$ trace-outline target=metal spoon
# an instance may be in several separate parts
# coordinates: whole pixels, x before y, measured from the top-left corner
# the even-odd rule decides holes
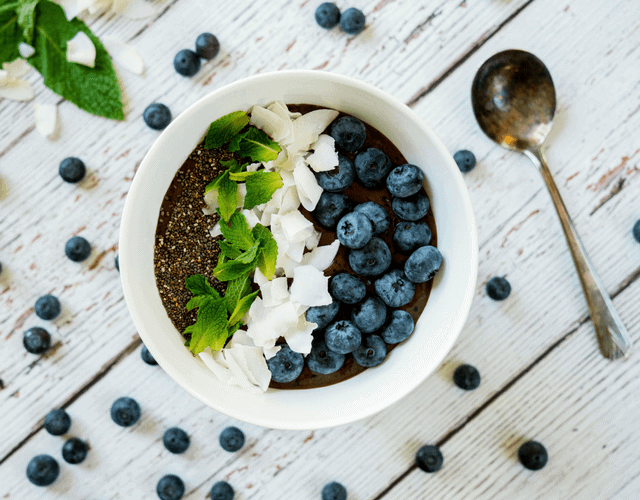
[[[490,57],[478,70],[472,85],[472,105],[477,121],[486,135],[502,147],[525,153],[539,169],[546,184],[559,217],[582,285],[602,353],[605,357],[613,360],[628,355],[631,349],[631,339],[605,289],[581,242],[546,163],[541,147],[551,129],[556,106],[555,90],[550,73],[541,60],[528,52],[517,50],[507,50]]]

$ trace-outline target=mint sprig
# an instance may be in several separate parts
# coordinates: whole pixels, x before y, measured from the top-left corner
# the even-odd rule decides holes
[[[18,25],[23,31],[23,38],[26,43],[31,44],[35,22],[35,9],[40,0],[20,0],[16,11],[18,16],[17,21]]]
[[[222,117],[211,123],[205,138],[205,149],[210,149],[219,148],[226,144],[244,128],[250,122],[247,113],[240,111],[236,111]]]
[[[283,186],[283,182],[279,173],[273,172],[258,171],[246,178],[246,194],[244,202],[244,208],[249,210],[260,204],[267,203],[272,197],[274,192]]]
[[[251,126],[247,131],[242,134],[239,139],[233,140],[229,145],[229,151],[236,152],[241,156],[250,158],[254,162],[268,162],[276,159],[281,149],[277,142],[272,141],[263,131]]]

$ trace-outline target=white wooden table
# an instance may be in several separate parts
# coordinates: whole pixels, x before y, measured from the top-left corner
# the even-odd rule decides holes
[[[159,5],[156,17],[137,22],[105,15],[86,21],[98,36],[111,35],[135,46],[148,66],[144,77],[121,72],[127,103],[126,122],[113,122],[86,114],[46,89],[35,71],[30,74],[39,103],[58,103],[62,129],[57,141],[46,140],[34,130],[31,105],[0,100],[0,384],[0,499],[156,499],[155,484],[166,473],[178,474],[186,483],[186,498],[206,498],[213,482],[226,479],[236,488],[236,499],[319,499],[322,485],[335,479],[347,486],[350,500],[443,499],[638,499],[640,490],[640,348],[625,362],[611,362],[601,357],[577,276],[543,181],[528,159],[495,146],[479,131],[470,107],[470,84],[479,64],[498,51],[516,47],[533,52],[549,66],[558,93],[558,110],[548,149],[549,164],[585,245],[636,344],[640,346],[640,247],[630,232],[640,213],[640,3],[636,0],[363,0],[337,4],[343,9],[355,5],[367,14],[367,29],[355,38],[316,27],[313,14],[320,1],[286,0],[221,2],[174,0]],[[140,359],[141,342],[127,312],[115,263],[120,215],[134,172],[157,135],[142,122],[141,113],[152,100],[168,104],[174,115],[216,88],[248,75],[285,68],[317,69],[353,76],[375,85],[408,103],[436,132],[451,152],[468,148],[476,153],[479,165],[465,177],[477,216],[480,241],[479,283],[468,322],[444,364],[407,398],[372,418],[348,426],[313,432],[274,431],[243,424],[210,410],[177,386],[160,368],[146,365]],[[218,35],[222,52],[190,80],[174,73],[172,56],[206,30]],[[92,448],[85,463],[73,466],[61,460],[62,439],[43,430],[44,415],[55,407],[65,407],[74,421],[69,434],[87,440]],[[62,472],[53,487],[37,489],[25,479],[27,461],[41,452],[58,458]],[[139,425],[119,429],[109,419],[110,402],[124,394],[138,399],[144,412]],[[518,445],[531,438],[546,444],[550,463],[540,472],[527,471],[516,461]],[[38,324],[51,332],[54,346],[44,357],[30,355],[22,346],[23,331]],[[440,445],[445,465],[437,474],[425,474],[414,466],[414,454],[423,443]],[[64,184],[57,172],[59,161],[71,155],[83,158],[90,172],[79,185]],[[161,444],[162,432],[173,425],[189,432],[193,443],[184,455],[170,455]],[[480,388],[469,393],[452,384],[452,370],[463,362],[477,366],[483,376]],[[37,319],[32,308],[37,297],[50,292],[60,297],[64,312],[52,323]],[[64,258],[64,242],[79,233],[93,244],[93,256],[78,265]],[[225,453],[217,443],[219,432],[231,423],[243,429],[248,441],[240,453]],[[485,295],[484,284],[493,275],[507,276],[514,290],[505,302],[494,302]]]

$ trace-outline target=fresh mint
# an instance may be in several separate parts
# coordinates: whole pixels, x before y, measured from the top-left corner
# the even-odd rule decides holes
[[[229,319],[229,324],[232,325],[240,321],[249,310],[259,291],[254,292],[249,294],[242,297],[238,302],[231,315]]]
[[[218,188],[218,200],[219,210],[221,218],[224,222],[228,222],[232,214],[236,211],[238,203],[238,186],[236,182],[228,178],[228,175],[220,184]]]
[[[221,263],[219,263],[213,271],[214,276],[221,281],[227,281],[235,279],[253,270],[256,266],[257,257],[254,261],[247,263],[242,263],[235,260],[232,260]]]
[[[195,296],[211,296],[218,299],[219,295],[218,292],[209,284],[207,278],[202,275],[193,275],[185,279],[186,284],[186,288]]]
[[[226,241],[222,240],[217,243],[218,244],[222,254],[228,259],[234,259],[240,256],[243,253],[238,249]]]
[[[35,9],[40,0],[20,0],[16,10],[17,14],[17,22],[22,31],[24,41],[29,44],[32,43],[35,20]]]
[[[248,163],[241,165],[234,159],[226,161],[224,159],[220,162],[222,166],[224,166],[226,170],[218,176],[211,182],[205,187],[205,194],[214,189],[218,189],[220,185],[225,179],[229,178],[233,174],[241,172],[248,164]]]
[[[228,312],[232,314],[241,298],[251,293],[251,283],[250,274],[249,272],[237,278],[228,282],[224,297]]]
[[[271,172],[259,171],[246,178],[246,194],[244,204],[244,209],[251,209],[258,205],[268,202],[275,191],[283,186],[283,182],[279,173],[275,172]]]
[[[254,127],[250,127],[242,136],[239,140],[232,141],[229,146],[229,151],[236,152],[241,156],[250,158],[253,162],[268,162],[276,159],[281,150],[280,146],[269,138],[264,132]]]
[[[211,123],[205,138],[205,149],[210,149],[219,148],[226,144],[244,128],[250,122],[247,113],[240,111],[236,111],[222,117]]]
[[[0,68],[3,62],[10,62],[19,57],[18,45],[21,38],[20,28],[17,22],[18,16],[14,9],[18,7],[18,2],[12,3],[0,4]]]
[[[266,227],[259,223],[253,228],[252,233],[253,237],[260,242],[260,253],[258,254],[257,265],[261,272],[267,279],[271,279],[275,273],[276,264],[278,253],[278,248],[277,243],[272,234]]]
[[[187,327],[184,333],[191,333],[191,338],[189,344],[190,351],[194,354],[198,354],[208,347],[215,351],[222,349],[228,337],[228,323],[226,306],[223,298],[209,298],[198,307],[196,323]]]
[[[230,218],[228,224],[221,222],[220,225],[220,229],[223,236],[230,244],[241,250],[248,250],[255,243],[255,239],[245,217],[242,213],[235,211]]]
[[[245,182],[247,178],[253,175],[258,172],[250,172],[244,171],[246,172],[230,173],[229,174],[229,178],[234,181],[239,182]]]
[[[245,264],[252,263],[256,259],[257,255],[261,248],[261,241],[255,241],[255,243],[245,252],[240,255],[234,259],[234,261]]]

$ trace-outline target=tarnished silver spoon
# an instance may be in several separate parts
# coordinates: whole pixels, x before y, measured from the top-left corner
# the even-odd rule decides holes
[[[631,339],[586,252],[582,244],[550,172],[541,149],[543,143],[551,129],[556,106],[556,95],[551,75],[541,60],[528,52],[517,50],[507,50],[490,57],[478,70],[472,85],[472,105],[477,120],[483,132],[500,146],[526,154],[541,172],[556,209],[582,285],[602,353],[608,359],[616,359],[628,355],[631,349]]]

